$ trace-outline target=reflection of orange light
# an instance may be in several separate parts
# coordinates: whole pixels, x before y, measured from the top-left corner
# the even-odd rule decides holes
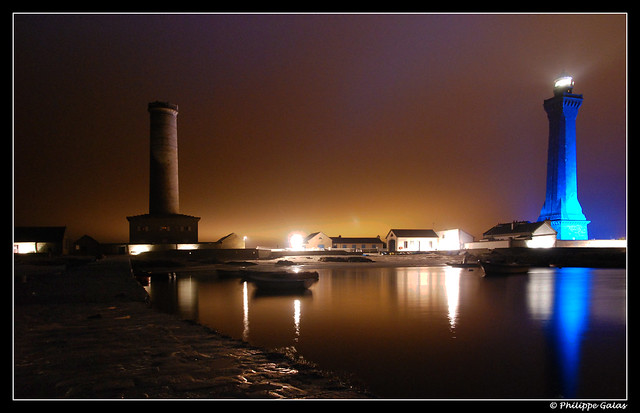
[[[460,283],[460,269],[446,268],[445,271],[445,287],[447,302],[449,322],[451,328],[455,328],[457,317],[459,303]]]

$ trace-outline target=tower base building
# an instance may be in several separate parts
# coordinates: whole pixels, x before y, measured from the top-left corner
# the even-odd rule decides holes
[[[135,244],[160,243],[164,244],[171,243],[198,243],[198,227],[199,217],[181,214],[160,215],[156,214],[144,214],[126,217],[129,222],[129,242]]]

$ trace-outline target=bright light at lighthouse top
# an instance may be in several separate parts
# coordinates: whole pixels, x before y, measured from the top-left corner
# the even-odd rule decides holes
[[[572,77],[567,75],[563,75],[555,80],[554,85],[554,90],[556,93],[559,92],[567,92],[571,93],[574,85],[574,81]]]

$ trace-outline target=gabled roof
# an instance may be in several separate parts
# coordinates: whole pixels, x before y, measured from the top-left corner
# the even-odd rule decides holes
[[[227,240],[228,239],[232,238],[234,236],[238,237],[237,236],[236,234],[232,232],[233,233],[227,234],[229,235],[224,236],[217,241],[215,242],[220,243],[221,243]]]
[[[507,223],[502,223],[498,224],[482,234],[485,238],[490,237],[510,235],[530,235],[542,226],[546,224],[546,221],[534,222],[532,223],[528,221],[517,221],[513,222]]]
[[[62,226],[57,227],[14,227],[14,242],[62,242],[63,240],[66,227]]]
[[[387,239],[392,231],[397,237],[410,237],[433,238],[438,238],[437,233],[432,229],[391,229],[387,235]]]
[[[85,234],[74,242],[74,244],[99,244],[99,242],[92,237],[88,235]]]
[[[310,234],[304,238],[304,243],[306,243],[314,237],[320,233],[321,232],[315,232]]]

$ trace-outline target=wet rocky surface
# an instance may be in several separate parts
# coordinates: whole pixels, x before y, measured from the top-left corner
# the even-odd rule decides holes
[[[17,400],[44,399],[258,399],[352,399],[373,398],[371,394],[318,367],[284,353],[257,348],[222,335],[206,327],[151,308],[145,291],[131,274],[128,257],[112,257],[90,262],[15,262],[14,269],[13,399]]]

